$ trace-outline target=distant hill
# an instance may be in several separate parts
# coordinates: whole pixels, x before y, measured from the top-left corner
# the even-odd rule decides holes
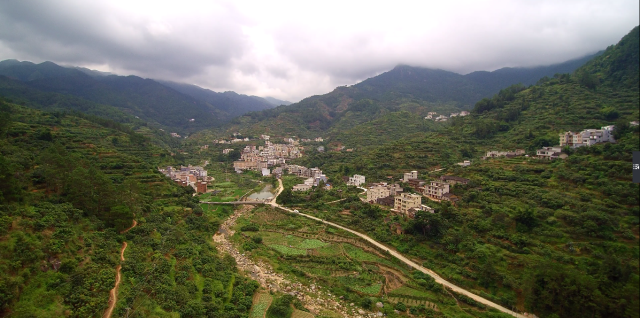
[[[78,67],[63,67],[51,62],[36,64],[26,61],[6,60],[0,62],[0,76],[5,77],[0,82],[0,93],[10,98],[42,104],[48,104],[47,109],[64,109],[68,107],[75,110],[84,111],[92,108],[91,114],[103,116],[110,113],[115,109],[166,129],[180,133],[189,133],[208,128],[217,127],[234,118],[247,112],[272,108],[272,104],[266,100],[258,97],[237,94],[233,92],[217,93],[191,85],[173,83],[172,85],[134,76],[119,76]],[[53,103],[44,96],[55,97],[55,100],[73,100],[73,105],[66,103]],[[106,106],[112,108],[108,110],[100,109]],[[113,120],[122,120],[119,115]]]
[[[282,100],[271,97],[264,97],[264,99],[268,101],[271,104],[275,106],[288,105],[292,104],[293,103],[285,100]]]
[[[231,117],[236,117],[251,111],[258,111],[272,108],[280,105],[275,105],[266,99],[260,97],[244,95],[230,91],[219,93],[194,85],[158,80],[158,82],[179,92],[211,105],[227,114]]]
[[[430,111],[436,111],[442,114],[464,110],[470,110],[476,102],[499,92],[503,88],[515,84],[532,85],[545,76],[549,77],[559,73],[570,73],[602,52],[554,65],[529,68],[505,68],[490,72],[478,72],[462,75],[448,71],[400,65],[389,71],[352,86],[339,87],[327,94],[309,97],[297,103],[265,111],[248,113],[236,119],[227,127],[227,131],[240,131],[250,136],[264,132],[279,135],[293,135],[306,136],[325,135],[338,136],[349,130],[357,131],[360,125],[385,117],[390,113],[406,111],[405,115],[411,122],[423,117]],[[382,120],[382,122],[398,122],[395,120]],[[382,130],[393,129],[392,127],[383,127]],[[401,134],[392,137],[398,138]]]

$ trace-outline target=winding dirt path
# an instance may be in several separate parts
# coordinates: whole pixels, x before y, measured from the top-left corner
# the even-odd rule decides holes
[[[490,307],[492,307],[502,312],[517,318],[527,318],[527,316],[513,311],[482,297],[472,293],[462,288],[447,281],[431,270],[424,267],[414,262],[392,248],[386,246],[378,242],[366,235],[356,231],[328,221],[284,207],[283,207],[276,203],[277,195],[276,195],[270,204],[271,206],[312,219],[354,234],[386,252],[408,265],[434,278],[436,282],[447,288],[471,298],[476,301]],[[280,184],[278,196],[282,190],[282,181],[280,180]],[[366,193],[366,189],[360,188],[365,190]]]
[[[342,226],[313,216],[298,212],[292,210],[273,203],[271,204],[274,207],[309,218],[354,234],[367,241],[398,259],[408,265],[434,278],[436,282],[458,293],[469,297],[478,302],[518,318],[527,318],[524,315],[517,313],[489,300],[474,294],[464,289],[445,280],[433,271],[421,266],[393,249],[382,244],[374,240],[368,236],[354,230]]]
[[[109,298],[108,307],[103,316],[103,318],[110,318],[117,303],[117,294],[118,288],[121,282],[121,263],[116,268],[116,277],[115,284],[114,288],[110,290]],[[123,242],[120,254],[121,261],[125,261],[124,253],[128,245],[126,241]],[[122,234],[127,232],[133,228],[137,226],[137,221],[133,220],[132,226],[120,232]]]

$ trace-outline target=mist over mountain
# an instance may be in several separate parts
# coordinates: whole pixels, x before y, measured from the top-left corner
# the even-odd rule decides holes
[[[181,133],[216,127],[246,112],[268,109],[274,107],[273,103],[259,97],[242,95],[234,92],[218,93],[191,85],[157,81],[133,76],[120,76],[79,67],[63,67],[51,62],[36,64],[28,61],[6,60],[0,62],[0,76],[6,77],[0,90],[7,97],[29,100],[36,99],[42,102],[42,93],[53,93],[76,97],[74,109],[82,111],[96,106],[77,106],[83,103],[106,105],[160,126]],[[65,105],[48,103],[50,107],[64,109]],[[10,84],[11,80],[20,82],[24,85]]]
[[[261,112],[248,113],[236,119],[228,126],[230,130],[244,130],[252,133],[264,130],[277,134],[288,134],[310,136],[327,133],[335,135],[346,133],[356,133],[359,125],[379,119],[383,122],[397,123],[398,116],[389,114],[401,111],[408,112],[403,117],[413,122],[425,116],[432,110],[444,114],[470,109],[481,99],[494,95],[502,89],[515,84],[532,85],[545,76],[550,78],[559,73],[570,73],[603,52],[599,52],[581,58],[554,65],[529,68],[504,68],[491,72],[475,72],[464,75],[444,70],[399,65],[389,71],[350,86],[342,86],[327,94],[308,97],[297,103]],[[423,127],[426,131],[432,128]],[[371,127],[363,128],[368,131]]]
[[[279,105],[274,104],[268,100],[257,96],[251,96],[240,94],[230,91],[220,93],[194,85],[158,80],[159,83],[198,100],[209,104],[218,109],[226,113],[231,117],[236,117],[251,111],[258,111],[272,108]]]

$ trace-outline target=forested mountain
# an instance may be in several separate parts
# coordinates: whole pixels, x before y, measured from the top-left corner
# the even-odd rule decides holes
[[[51,62],[45,62],[38,64],[13,60],[0,61],[0,76],[2,76],[0,91],[4,96],[23,101],[34,101],[38,106],[61,109],[68,107],[80,111],[92,110],[94,114],[104,115],[114,113],[112,119],[120,121],[122,116],[115,114],[114,109],[135,116],[156,126],[181,133],[188,133],[207,128],[216,127],[227,121],[246,112],[271,108],[274,106],[268,101],[259,97],[240,95],[233,92],[217,93],[194,86],[174,83],[160,83],[154,80],[141,78],[136,76],[118,76],[82,68],[66,68]],[[43,102],[44,95],[59,100],[73,100],[73,103]],[[20,82],[24,85],[13,84],[11,80]]]
[[[162,84],[184,94],[192,97],[202,102],[207,103],[224,112],[231,117],[236,117],[251,111],[259,111],[272,108],[279,105],[272,104],[272,102],[257,96],[249,96],[240,94],[230,91],[219,93],[193,85],[166,81],[157,81]]]
[[[545,76],[552,76],[557,73],[569,73],[600,53],[556,65],[531,68],[505,68],[491,72],[478,72],[462,75],[448,71],[400,65],[389,71],[352,86],[337,88],[329,94],[310,97],[288,106],[256,113],[249,113],[234,120],[228,130],[243,131],[249,135],[264,131],[279,135],[297,135],[311,137],[318,134],[336,136],[344,133],[343,127],[356,130],[358,125],[377,119],[385,121],[384,117],[391,113],[402,111],[410,112],[406,115],[412,121],[424,117],[428,111],[435,111],[446,114],[462,110],[470,110],[477,101],[497,93],[503,88],[515,84],[532,85]]]
[[[247,315],[257,283],[238,275],[234,259],[220,255],[209,242],[219,223],[231,211],[223,208],[216,215],[206,213],[198,206],[191,187],[180,187],[157,171],[157,166],[178,164],[169,152],[154,146],[148,139],[113,121],[88,115],[38,111],[0,99],[0,272],[0,317],[102,317],[109,303],[109,290],[114,287],[117,270],[122,278],[117,294],[118,300],[112,317],[152,317],[238,317]],[[130,228],[135,218],[137,226]]]
[[[367,232],[409,254],[425,260],[430,268],[459,284],[504,305],[545,317],[585,316],[594,317],[637,317],[640,304],[638,248],[640,207],[639,186],[631,182],[632,151],[640,151],[640,133],[629,122],[639,120],[640,86],[638,79],[639,32],[637,26],[618,43],[574,72],[544,79],[532,87],[513,86],[477,103],[470,116],[454,119],[449,126],[437,132],[417,133],[379,147],[364,147],[352,152],[311,152],[299,162],[304,165],[317,166],[334,179],[355,173],[367,176],[367,181],[388,181],[388,175],[398,180],[405,171],[418,170],[422,179],[434,180],[444,173],[470,179],[469,185],[454,185],[451,192],[460,199],[456,206],[430,201],[425,204],[436,208],[436,213],[419,212],[413,220],[397,220],[406,233],[398,236],[384,224],[384,214],[355,215],[348,217],[328,213],[319,215]],[[569,157],[565,160],[549,161],[523,157],[479,160],[486,151],[524,149],[533,156],[537,148],[558,144],[558,134],[567,130],[579,131],[614,124],[616,142],[565,150]],[[454,163],[471,159],[471,166],[463,168]],[[312,207],[322,211],[316,202]]]

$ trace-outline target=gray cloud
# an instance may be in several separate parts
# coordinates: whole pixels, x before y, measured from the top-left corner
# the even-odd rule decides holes
[[[13,58],[38,62],[49,60],[60,64],[86,66],[117,73],[187,82],[220,91],[233,90],[242,93],[296,100],[312,95],[328,92],[338,85],[351,84],[388,70],[398,64],[438,68],[463,73],[479,70],[493,70],[502,67],[548,65],[595,52],[615,43],[639,22],[638,1],[539,1],[531,2],[495,1],[418,2],[406,0],[395,0],[393,5],[375,6],[368,2],[330,0],[322,5],[309,6],[303,2],[272,1],[240,2],[201,2],[125,1],[84,1],[72,0],[46,1],[24,0],[0,2],[0,59]]]
[[[107,65],[116,70],[128,71],[151,77],[172,77],[183,78],[199,74],[210,65],[223,65],[230,66],[231,58],[243,54],[247,44],[241,30],[242,16],[231,7],[218,7],[216,11],[207,14],[195,12],[191,16],[169,17],[161,20],[119,12],[105,4],[87,1],[62,4],[58,2],[36,1],[22,1],[18,2],[3,2],[0,7],[0,18],[2,26],[0,33],[0,41],[21,57],[31,58],[39,60],[52,60],[58,63]],[[198,32],[201,28],[213,32]]]

